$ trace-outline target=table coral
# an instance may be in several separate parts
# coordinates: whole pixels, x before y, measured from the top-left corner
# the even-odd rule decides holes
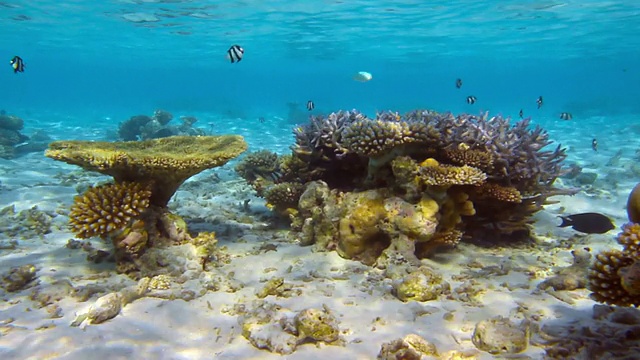
[[[114,245],[117,271],[136,277],[142,276],[141,269],[148,268],[142,261],[153,261],[152,257],[144,258],[143,254],[151,247],[163,244],[180,244],[192,240],[187,231],[186,224],[180,217],[169,212],[166,205],[177,189],[186,179],[204,170],[224,165],[228,161],[246,150],[247,145],[241,136],[228,135],[204,137],[174,137],[136,142],[121,142],[59,141],[51,143],[46,155],[51,158],[80,166],[86,170],[94,171],[113,176],[116,183],[88,189],[83,195],[76,197],[70,216],[71,229],[81,238],[96,236],[110,238]]]
[[[179,136],[143,141],[121,142],[65,141],[56,141],[51,143],[45,155],[53,159],[80,166],[85,170],[94,171],[113,176],[116,182],[126,181],[150,184],[152,194],[150,200],[151,204],[164,207],[181,184],[190,177],[204,170],[221,166],[246,150],[247,145],[241,136],[233,135],[221,136]]]

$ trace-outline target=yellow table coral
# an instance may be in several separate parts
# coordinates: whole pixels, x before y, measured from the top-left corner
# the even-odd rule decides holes
[[[190,177],[204,170],[221,166],[239,155],[247,149],[247,145],[241,135],[224,135],[222,136],[180,136],[141,141],[119,142],[67,141],[56,141],[51,143],[45,155],[53,159],[80,166],[86,170],[94,171],[113,176],[116,182],[151,183],[151,205],[165,206],[180,185]]]
[[[127,142],[58,141],[51,143],[45,155],[54,159],[81,166],[86,170],[94,171],[113,176],[116,183],[91,188],[81,195],[76,197],[69,216],[72,231],[80,238],[97,236],[111,240],[114,246],[117,271],[139,277],[144,264],[139,260],[149,247],[162,244],[181,243],[191,240],[186,228],[186,223],[180,217],[169,212],[166,205],[180,185],[190,177],[204,170],[223,165],[247,149],[247,145],[240,135],[194,137],[188,136],[170,137],[152,140]]]

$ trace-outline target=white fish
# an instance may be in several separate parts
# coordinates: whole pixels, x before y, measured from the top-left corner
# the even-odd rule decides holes
[[[372,80],[372,74],[364,71],[361,71],[354,75],[353,79],[356,81],[363,82],[367,82],[371,80]]]

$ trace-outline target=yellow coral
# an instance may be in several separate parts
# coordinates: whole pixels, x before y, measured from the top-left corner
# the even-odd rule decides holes
[[[131,220],[140,215],[149,205],[149,200],[151,193],[149,186],[138,183],[125,182],[121,183],[109,184],[91,188],[82,195],[76,196],[69,215],[71,228],[78,238],[87,238],[95,236],[103,237],[116,230],[122,229],[130,224]]]
[[[627,212],[629,220],[633,223],[640,223],[640,184],[637,184],[633,189],[630,194],[628,198],[627,205]]]
[[[427,159],[421,164],[420,171],[420,179],[425,185],[438,186],[463,185],[480,185],[486,180],[487,175],[479,169],[467,165],[457,166],[439,164],[434,160]]]
[[[368,191],[364,193],[347,193],[344,200],[345,207],[348,209],[347,215],[340,219],[338,229],[340,239],[338,249],[338,253],[345,258],[351,258],[365,251],[368,243],[381,233],[377,226],[380,220],[385,217],[386,211],[384,205],[384,197],[379,193],[375,191]]]
[[[247,144],[241,136],[231,135],[222,136],[178,136],[142,141],[117,142],[69,141],[57,141],[50,143],[45,155],[53,159],[80,166],[86,170],[94,171],[113,176],[116,182],[130,181],[141,183],[151,183],[151,204],[164,207],[181,184],[190,177],[204,170],[224,165],[227,162],[246,150]]]

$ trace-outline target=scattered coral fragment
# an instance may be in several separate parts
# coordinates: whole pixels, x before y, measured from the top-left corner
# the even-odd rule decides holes
[[[5,290],[9,292],[13,292],[18,291],[23,289],[36,278],[36,268],[33,264],[29,264],[18,267],[12,268],[3,276],[0,284]]]
[[[383,344],[377,358],[379,360],[396,360],[400,359],[405,360],[424,360],[429,358],[427,357],[437,357],[438,354],[436,346],[418,335],[414,334],[409,334],[403,338],[394,340]]]
[[[529,325],[526,321],[516,324],[507,318],[498,316],[490,319],[481,321],[476,324],[472,339],[473,343],[479,349],[494,354],[515,354],[526,350],[529,343],[530,333]]]

